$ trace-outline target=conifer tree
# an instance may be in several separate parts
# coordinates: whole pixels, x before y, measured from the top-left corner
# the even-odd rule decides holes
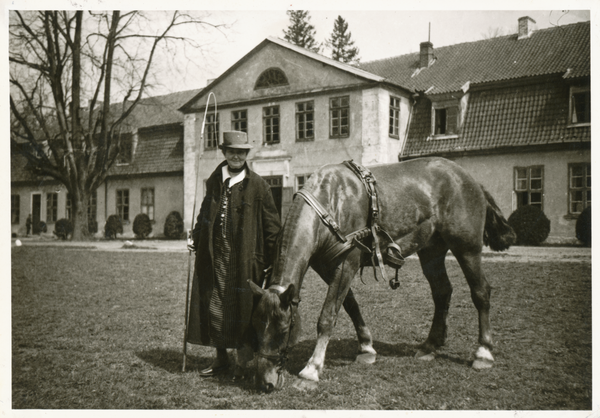
[[[293,11],[291,10],[286,12],[290,19],[290,24],[287,29],[283,31],[285,40],[293,44],[317,53],[320,51],[320,45],[317,44],[315,37],[316,32],[314,26],[310,24],[310,17],[308,11],[299,10]]]
[[[334,21],[334,28],[330,39],[326,40],[326,45],[331,51],[331,58],[338,61],[351,64],[355,64],[360,61],[358,48],[354,46],[354,42],[351,38],[351,32],[348,31],[348,23],[340,16]]]

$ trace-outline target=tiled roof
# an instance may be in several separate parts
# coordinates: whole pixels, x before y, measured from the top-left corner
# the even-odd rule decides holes
[[[457,91],[468,82],[472,84],[499,81],[550,74],[566,74],[566,78],[590,76],[590,21],[534,31],[528,38],[518,40],[516,34],[478,41],[434,48],[435,63],[413,75],[419,66],[420,52],[369,62],[361,63],[358,67],[364,70],[383,77],[388,81],[402,86],[414,91],[426,91],[430,94],[444,93]]]
[[[201,91],[199,90],[189,90],[165,95],[152,97],[141,100],[123,125],[121,132],[132,132],[139,129],[138,143],[132,164],[118,166],[115,164],[110,171],[110,175],[127,175],[176,172],[183,170],[183,131],[182,124],[184,115],[178,110],[181,106]],[[26,168],[27,159],[16,151],[11,153],[11,182],[35,182],[41,179]],[[114,104],[115,108],[120,108],[123,104]]]
[[[561,143],[590,142],[591,130],[589,126],[574,127],[568,125],[569,86],[558,77],[557,81],[500,88],[489,90],[475,90],[470,93],[467,115],[461,132],[458,138],[448,139],[427,139],[431,133],[431,102],[426,98],[421,98],[415,107],[406,145],[403,156],[414,156],[457,151],[469,151],[498,148]]]
[[[200,89],[194,89],[165,95],[146,98],[141,100],[126,121],[125,126],[125,131],[130,131],[141,128],[146,128],[154,126],[168,125],[174,123],[181,123],[183,120],[183,115],[178,109],[202,90]],[[121,106],[120,104],[115,106]]]
[[[143,131],[138,138],[138,142],[132,162],[126,165],[120,165],[114,164],[108,175],[135,175],[155,173],[166,173],[183,171],[183,127],[179,126],[171,125],[170,129],[162,129],[155,132],[151,131]]]

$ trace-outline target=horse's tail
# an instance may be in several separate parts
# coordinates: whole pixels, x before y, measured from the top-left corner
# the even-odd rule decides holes
[[[516,242],[516,234],[505,218],[489,192],[482,186],[481,187],[487,202],[486,218],[484,230],[484,244],[489,246],[493,251],[502,251],[506,250]]]

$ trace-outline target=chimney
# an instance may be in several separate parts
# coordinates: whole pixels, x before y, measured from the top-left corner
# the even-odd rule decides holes
[[[536,21],[528,16],[525,16],[518,19],[518,40],[522,39],[529,38],[535,28]]]
[[[422,42],[420,45],[420,64],[419,68],[424,68],[428,67],[433,60],[433,45],[431,42],[427,41],[428,42]]]

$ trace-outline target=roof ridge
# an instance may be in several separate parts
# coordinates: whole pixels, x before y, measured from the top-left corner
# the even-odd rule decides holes
[[[491,41],[512,37],[519,34],[515,32],[510,34],[484,39],[481,39],[463,42],[435,47],[434,51],[446,48],[454,47],[482,42]],[[369,61],[366,61],[359,63],[359,68],[364,64],[372,64],[383,61],[387,61],[413,55],[418,55],[421,53],[418,51],[415,52],[407,53]],[[564,25],[557,25],[550,27],[539,29],[534,30],[532,34],[547,31],[561,29],[571,26],[587,24],[591,24],[589,20],[588,21],[576,22]]]

